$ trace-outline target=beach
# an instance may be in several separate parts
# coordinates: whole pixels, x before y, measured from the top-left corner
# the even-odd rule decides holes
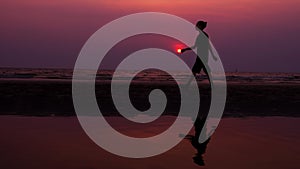
[[[68,168],[89,169],[106,168],[110,169],[119,168],[129,169],[140,168],[209,168],[213,169],[226,168],[238,169],[243,168],[282,169],[295,169],[300,168],[299,161],[300,126],[299,109],[300,91],[299,74],[279,74],[251,73],[247,74],[235,73],[227,74],[227,98],[222,120],[207,145],[197,145],[192,139],[195,134],[194,127],[186,137],[179,135],[183,140],[173,148],[166,152],[157,156],[138,159],[121,157],[108,152],[97,145],[89,138],[80,125],[73,107],[71,71],[44,70],[10,71],[4,70],[0,77],[0,100],[1,104],[0,115],[0,132],[2,136],[0,140],[1,160],[0,168]],[[97,76],[95,87],[95,92],[98,104],[102,114],[112,127],[119,132],[129,136],[138,138],[154,136],[166,130],[176,120],[180,106],[180,93],[177,85],[172,78],[162,73],[154,72],[145,72],[138,75],[131,83],[129,93],[131,102],[135,108],[141,111],[148,109],[150,105],[148,99],[149,93],[154,89],[161,89],[166,95],[168,102],[162,116],[148,124],[136,124],[122,117],[115,107],[110,92],[110,86],[111,72],[100,72]],[[200,93],[200,110],[207,110],[209,105],[210,86],[204,76],[199,76],[197,80]],[[119,84],[122,88],[124,79],[128,78],[125,73],[120,78]],[[104,138],[107,133],[102,133]]]

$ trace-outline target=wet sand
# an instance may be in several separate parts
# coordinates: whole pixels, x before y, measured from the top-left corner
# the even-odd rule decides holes
[[[78,122],[76,117],[35,117],[13,116],[0,116],[0,129],[1,137],[0,142],[1,158],[0,168],[37,168],[92,169],[105,168],[109,169],[124,168],[132,169],[153,168],[157,168],[161,169],[166,168],[207,168],[218,169],[222,168],[241,169],[251,169],[255,168],[260,169],[295,169],[300,168],[300,129],[300,118],[275,117],[224,118],[221,122],[219,126],[208,144],[204,157],[205,167],[200,167],[193,162],[193,158],[196,152],[188,139],[184,139],[176,147],[165,153],[154,157],[142,159],[132,159],[116,156],[100,148],[94,143],[89,138],[84,132]],[[124,124],[119,117],[106,117],[111,124],[123,131],[142,135],[145,131]],[[147,131],[154,132],[168,125],[168,121],[176,118],[172,116],[162,116],[159,125],[152,126],[148,126]],[[194,134],[192,129],[190,134]]]

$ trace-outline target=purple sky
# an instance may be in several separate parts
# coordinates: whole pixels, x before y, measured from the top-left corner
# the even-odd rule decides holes
[[[299,43],[300,33],[299,13],[300,0],[294,0],[225,0],[221,1],[217,0],[154,0],[147,2],[135,0],[33,0],[3,0],[0,6],[0,53],[0,67],[23,67],[72,68],[81,49],[86,40],[97,30],[112,20],[128,14],[150,11],[163,12],[177,15],[194,23],[200,19],[208,21],[207,31],[219,53],[226,71],[233,71],[237,69],[241,71],[268,72],[300,72]],[[168,48],[167,40],[151,46],[160,46]],[[120,47],[117,54],[127,54]],[[107,58],[105,65],[109,67],[112,66]],[[135,44],[140,44],[141,40],[136,39]],[[137,45],[132,45],[134,51]],[[143,44],[147,47],[152,44]]]

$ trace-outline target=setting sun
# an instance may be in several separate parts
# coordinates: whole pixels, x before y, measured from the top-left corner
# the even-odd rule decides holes
[[[177,53],[181,53],[181,49],[177,49]]]

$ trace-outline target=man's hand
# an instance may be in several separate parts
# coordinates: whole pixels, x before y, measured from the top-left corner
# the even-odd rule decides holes
[[[192,50],[189,48],[183,48],[185,49],[181,49],[181,53],[183,53],[188,50]]]

